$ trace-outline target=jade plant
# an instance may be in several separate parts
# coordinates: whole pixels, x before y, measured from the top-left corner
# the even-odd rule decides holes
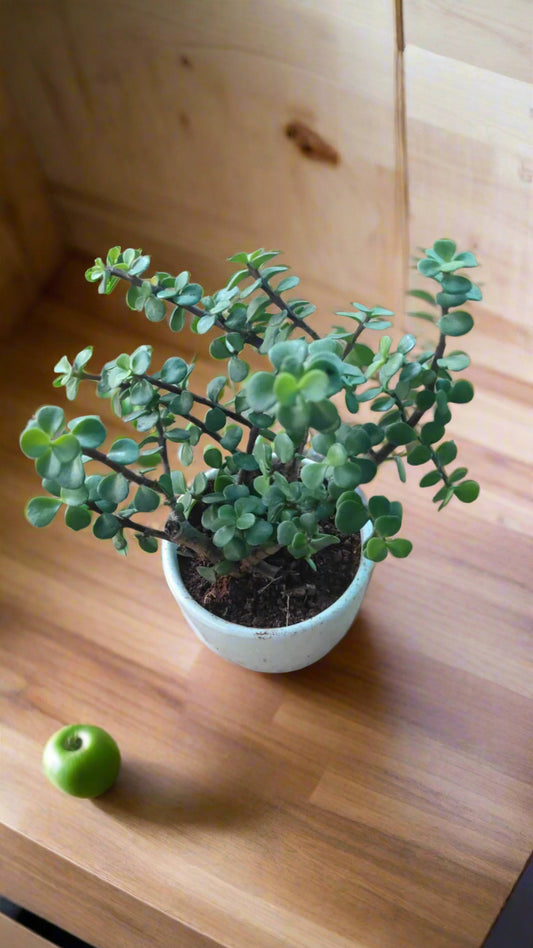
[[[48,525],[62,507],[67,528],[78,531],[91,527],[95,538],[111,541],[118,552],[125,555],[131,533],[145,553],[156,552],[160,538],[174,541],[182,554],[194,557],[201,576],[213,583],[221,576],[256,571],[273,573],[269,558],[281,548],[315,568],[314,554],[372,521],[372,536],[364,543],[363,554],[372,561],[408,556],[413,544],[398,535],[402,524],[402,503],[373,491],[366,501],[357,490],[363,484],[367,494],[381,464],[395,464],[400,481],[406,481],[406,466],[428,465],[419,486],[437,488],[432,499],[441,511],[452,499],[469,504],[478,497],[479,487],[462,466],[453,467],[458,447],[445,437],[452,406],[472,400],[473,385],[456,375],[470,365],[467,353],[446,346],[471,330],[474,321],[463,305],[481,299],[481,289],[458,270],[478,266],[472,252],[457,252],[453,240],[438,239],[417,262],[418,271],[436,283],[435,294],[416,288],[411,294],[429,305],[428,311],[415,314],[435,325],[435,343],[420,350],[414,335],[405,333],[396,344],[387,333],[393,314],[389,309],[352,302],[351,308],[336,313],[341,323],[322,336],[308,321],[316,309],[308,300],[289,296],[300,281],[275,260],[278,252],[239,253],[229,259],[238,267],[226,286],[209,296],[185,271],[176,276],[161,271],[147,277],[151,259],[140,250],[113,248],[85,273],[103,295],[111,293],[121,282],[127,285],[126,304],[155,323],[167,319],[171,332],[213,333],[209,349],[216,370],[204,393],[195,386],[195,363],[177,355],[152,368],[152,347],[145,344],[106,363],[99,373],[88,369],[93,350],[90,345],[70,360],[65,354],[55,366],[55,387],[65,387],[67,400],[74,401],[81,383],[95,384],[97,397],[109,400],[116,415],[133,429],[135,437],[121,437],[106,447],[107,429],[97,414],[66,420],[62,407],[40,407],[21,434],[23,454],[32,459],[46,495],[30,499],[25,516],[36,528]],[[189,479],[185,473],[201,450],[204,468]],[[263,357],[263,369],[252,372],[246,354]],[[147,524],[142,515],[154,513],[163,504],[167,515]]]

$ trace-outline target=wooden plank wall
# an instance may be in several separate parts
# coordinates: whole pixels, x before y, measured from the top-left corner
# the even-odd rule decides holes
[[[505,5],[497,0],[467,0],[455,5],[443,0],[404,0],[407,157],[409,173],[410,211],[410,246],[427,245],[436,234],[456,237],[464,249],[474,249],[483,265],[480,278],[484,285],[484,302],[476,307],[479,330],[467,340],[477,373],[489,387],[495,369],[511,382],[531,380],[530,363],[533,329],[530,299],[533,251],[533,205],[532,70],[533,8],[529,0],[510,0]]]
[[[263,246],[281,248],[301,278],[305,294],[331,311],[359,298],[387,305],[397,303],[400,262],[395,151],[395,23],[391,0],[334,0],[326,5],[320,0],[158,0],[149,4],[128,0],[110,4],[101,0],[5,0],[2,7],[6,81],[21,112],[26,116],[32,141],[52,190],[68,243],[92,257],[114,243],[144,246],[165,266],[191,269],[199,280],[211,286],[229,275],[225,257],[238,250]]]
[[[0,336],[4,336],[12,326],[26,311],[43,285],[58,265],[62,254],[60,235],[53,209],[35,156],[28,140],[16,118],[4,89],[0,82],[0,296],[2,303],[0,310]]]

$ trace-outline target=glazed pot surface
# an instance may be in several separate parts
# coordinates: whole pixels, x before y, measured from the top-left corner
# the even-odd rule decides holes
[[[162,545],[163,571],[171,592],[178,603],[190,627],[209,648],[227,660],[251,670],[271,673],[290,672],[306,667],[322,658],[344,637],[357,615],[372,574],[374,563],[363,557],[354,578],[343,594],[326,609],[309,619],[292,625],[275,628],[263,627],[251,628],[233,623],[215,616],[198,603],[190,594],[183,583],[175,544],[163,540]],[[370,536],[373,526],[369,522],[361,532],[362,544]]]

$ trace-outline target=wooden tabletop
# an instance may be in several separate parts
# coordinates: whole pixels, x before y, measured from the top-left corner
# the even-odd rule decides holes
[[[405,503],[405,533],[416,546],[410,559],[378,565],[358,621],[341,644],[315,667],[288,675],[259,675],[225,663],[200,644],[185,624],[163,580],[159,559],[133,550],[126,561],[88,533],[73,535],[59,520],[45,531],[35,531],[22,519],[23,502],[39,490],[33,466],[18,453],[17,434],[37,405],[63,399],[50,385],[56,358],[94,341],[97,364],[146,340],[147,322],[112,299],[98,302],[76,263],[4,345],[3,376],[1,638],[0,892],[103,948],[478,948],[526,859],[533,841],[531,710],[530,485],[531,405],[525,385],[480,369],[469,372],[480,393],[471,405],[457,407],[452,424],[464,463],[483,486],[476,505],[451,505],[439,515],[412,473],[405,488],[385,469],[379,482]],[[112,732],[121,747],[124,764],[116,787],[96,802],[63,796],[45,781],[40,768],[41,747],[54,729],[71,722],[95,723]],[[149,327],[162,360],[177,348],[162,326]],[[71,412],[108,414],[105,402],[95,406],[86,387]]]

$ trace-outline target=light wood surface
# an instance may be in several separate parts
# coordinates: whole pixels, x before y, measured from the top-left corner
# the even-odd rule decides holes
[[[50,948],[50,942],[40,937],[10,918],[0,914],[0,948]]]
[[[492,416],[501,378],[478,368],[470,375],[478,388],[477,402],[455,408],[453,426],[464,462],[483,485],[479,501],[470,507],[451,505],[439,515],[412,475],[404,489],[390,469],[382,470],[379,483],[405,502],[405,532],[416,544],[410,559],[378,565],[359,619],[344,641],[318,665],[291,675],[263,676],[226,664],[201,645],[186,627],[164,583],[158,559],[133,551],[126,561],[90,535],[70,533],[60,521],[38,532],[23,521],[22,505],[38,488],[32,464],[18,453],[17,434],[36,405],[62,397],[50,385],[55,358],[95,342],[97,364],[152,337],[161,361],[176,350],[176,338],[125,309],[116,297],[102,300],[81,280],[85,261],[76,259],[4,348],[5,437],[2,443],[1,664],[0,891],[102,948],[478,948],[531,849],[533,788],[531,745],[531,544],[530,469],[518,455],[531,430],[526,386],[515,382],[505,393],[503,418]],[[95,723],[114,733],[125,760],[117,786],[97,802],[73,800],[48,785],[40,771],[41,746],[55,729],[74,720]],[[106,402],[95,406],[85,388],[71,414],[99,411],[108,419]]]
[[[395,33],[393,8],[389,0],[338,0],[325,6],[322,0],[195,0],[109,3],[104,0],[61,0],[44,4],[38,0],[7,0],[0,11],[6,80],[22,115],[53,193],[67,241],[93,257],[104,245],[150,246],[164,267],[192,266],[199,280],[218,280],[226,255],[260,246],[283,249],[299,273],[305,276],[318,304],[337,305],[339,299],[351,300],[354,286],[380,304],[398,302],[400,261],[394,126],[395,98],[394,75]],[[285,132],[292,122],[301,123],[338,153],[339,161],[311,160]]]
[[[6,334],[14,323],[22,316],[59,263],[62,253],[62,242],[54,212],[45,183],[30,142],[15,114],[0,79],[0,296],[2,300],[0,311],[0,337]]]
[[[475,251],[484,267],[480,275],[485,297],[477,317],[484,330],[473,338],[471,354],[476,364],[500,373],[509,385],[511,379],[532,380],[528,360],[533,350],[533,327],[529,299],[533,268],[533,199],[532,68],[533,10],[531,3],[515,0],[508,4],[470,0],[459,5],[433,0],[404,0],[406,50],[405,55],[407,161],[410,207],[409,247],[428,246],[436,233],[457,239],[462,248]]]

